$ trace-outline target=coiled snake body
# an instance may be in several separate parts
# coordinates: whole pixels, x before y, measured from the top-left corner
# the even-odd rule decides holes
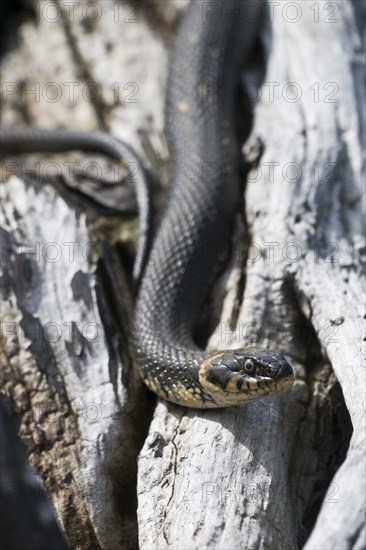
[[[236,102],[241,62],[246,51],[250,48],[254,33],[254,25],[250,23],[243,7],[246,2],[202,2],[192,1],[178,29],[171,60],[167,90],[166,124],[172,167],[169,202],[149,260],[138,298],[134,333],[141,372],[146,384],[155,392],[166,399],[191,407],[210,408],[228,406],[250,401],[287,389],[293,382],[292,368],[280,352],[257,349],[245,349],[207,353],[197,348],[192,339],[192,320],[205,284],[215,263],[213,251],[227,244],[238,198],[237,166],[239,153],[236,132]]]
[[[192,0],[179,26],[173,49],[167,86],[166,125],[171,161],[171,179],[168,204],[144,273],[137,299],[133,333],[140,372],[147,386],[161,397],[181,405],[198,408],[214,408],[241,404],[283,391],[292,385],[294,377],[292,368],[280,352],[255,348],[210,352],[203,351],[194,342],[192,337],[194,316],[215,263],[215,252],[228,242],[239,193],[236,170],[239,151],[235,125],[236,115],[236,93],[240,72],[240,63],[250,46],[254,33],[254,27],[240,8],[246,3],[218,1],[208,2]],[[52,143],[52,135],[57,136],[57,131],[48,131],[47,139],[43,140],[44,150]],[[140,205],[146,208],[143,190],[144,186],[140,184]],[[94,134],[93,149],[98,149],[98,135]],[[20,132],[15,144],[21,149],[22,137]],[[90,142],[83,147],[81,133],[79,148],[90,149]],[[2,132],[3,141],[6,145],[8,136]],[[67,145],[67,134],[63,145]],[[105,146],[103,151],[109,154]]]

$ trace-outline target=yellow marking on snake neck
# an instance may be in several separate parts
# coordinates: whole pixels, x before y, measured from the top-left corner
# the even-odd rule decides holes
[[[220,352],[215,355],[209,357],[202,362],[199,367],[199,381],[204,389],[211,394],[216,394],[222,391],[222,389],[216,385],[211,383],[207,379],[207,373],[211,366],[211,361],[219,357],[223,356],[226,352]]]
[[[188,387],[180,382],[176,382],[171,386],[161,386],[157,378],[145,378],[144,380],[149,389],[155,393],[160,397],[168,400],[179,405],[184,406],[202,409],[213,408],[217,408],[217,404],[206,400],[203,396],[198,387]]]

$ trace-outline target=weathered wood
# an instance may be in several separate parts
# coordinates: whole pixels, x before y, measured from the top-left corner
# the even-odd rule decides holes
[[[148,410],[148,402],[141,381],[131,369],[131,353],[128,335],[128,287],[123,285],[123,273],[117,255],[89,229],[85,215],[65,202],[51,186],[40,183],[33,187],[12,176],[4,188],[4,205],[2,211],[3,289],[2,325],[5,342],[2,355],[2,388],[11,399],[22,418],[21,432],[27,443],[32,462],[41,474],[50,493],[58,516],[73,546],[78,547],[95,546],[99,543],[108,548],[131,547],[136,533],[134,502],[136,469],[135,462],[144,431],[144,417]]]
[[[41,476],[60,522],[73,547],[133,548],[137,546],[136,499],[136,457],[143,440],[150,414],[148,394],[131,370],[132,358],[128,336],[131,304],[130,290],[119,261],[120,243],[136,241],[136,223],[122,223],[117,210],[134,210],[134,202],[127,204],[116,180],[116,172],[101,159],[74,154],[70,156],[26,157],[5,160],[2,166],[2,211],[3,291],[2,324],[4,339],[1,374],[2,386],[20,416],[22,437],[26,441],[31,462]],[[161,137],[165,48],[160,38],[151,31],[136,6],[104,2],[99,5],[78,2],[72,8],[66,3],[40,3],[34,5],[35,21],[29,21],[20,28],[18,48],[8,53],[2,64],[3,101],[2,123],[9,125],[62,126],[76,129],[109,128],[141,150],[137,129],[153,125],[151,136],[158,150],[164,151]],[[91,190],[81,186],[89,165],[112,183],[108,192],[92,183]],[[97,202],[108,207],[115,201],[113,216],[103,208],[99,210],[84,198],[70,194],[59,184],[62,180],[70,187],[79,186]],[[48,185],[26,185],[12,175],[15,169],[23,180],[32,168],[36,178],[42,177],[58,183],[57,191]],[[152,57],[148,68],[141,64],[141,47]],[[57,262],[48,258],[47,253],[61,254]],[[169,28],[162,17],[160,28]],[[124,257],[132,261],[132,256],[125,251]],[[159,68],[163,77],[156,78]]]
[[[363,529],[365,480],[364,375],[362,360],[362,269],[364,265],[362,202],[363,152],[365,135],[362,25],[365,15],[361,3],[345,1],[268,4],[262,35],[267,62],[251,136],[243,151],[252,167],[245,190],[245,212],[239,212],[230,262],[210,296],[221,316],[208,345],[212,348],[235,347],[249,343],[276,346],[285,352],[297,368],[297,382],[288,394],[247,406],[218,411],[190,411],[159,402],[139,460],[137,487],[140,548],[297,548],[309,537],[306,548],[360,548],[366,543]],[[118,213],[104,218],[116,195],[119,205],[125,202],[116,185],[102,201],[103,210],[59,186],[27,184],[12,174],[14,161],[4,167],[2,223],[6,243],[12,243],[4,258],[2,326],[7,332],[2,355],[2,388],[20,413],[21,433],[66,535],[75,547],[136,547],[136,459],[150,419],[149,399],[131,368],[133,352],[127,337],[132,308],[126,277],[112,244],[136,238],[135,225],[122,223]],[[3,60],[3,82],[11,83],[3,108],[2,123],[90,129],[106,128],[136,148],[165,182],[167,153],[163,137],[166,64],[175,21],[188,2],[150,0],[127,4],[104,1],[97,5],[78,1],[73,10],[57,2],[59,18],[52,23],[52,12],[42,13],[38,3],[38,22],[27,22],[21,27],[19,47]],[[62,257],[55,263],[41,255],[51,241],[61,245]],[[69,187],[75,186],[65,167],[70,157],[54,156]],[[200,327],[212,326],[212,307],[206,306]],[[257,95],[252,74],[244,73],[248,94]],[[59,88],[47,87],[51,81],[60,85],[61,97],[56,103],[46,98]],[[102,330],[102,338],[96,339],[82,329],[94,325]],[[89,243],[98,257],[83,257],[83,245]],[[22,246],[33,247],[40,242],[40,255],[29,254]],[[76,155],[70,159],[84,164],[90,159]],[[98,186],[89,193],[98,202]],[[94,90],[98,96],[92,101],[85,96]],[[74,99],[70,101],[70,83],[74,83]],[[37,93],[24,95],[24,85]],[[106,165],[97,159],[107,180]],[[244,226],[249,227],[250,241],[245,237]],[[253,69],[262,67],[259,55]]]
[[[279,90],[289,81],[295,82],[302,91],[302,98],[294,104],[280,100],[274,103],[275,117],[270,115],[271,106],[266,102],[259,107],[255,133],[266,138],[265,153],[261,161],[278,162],[280,170],[292,162],[301,167],[301,175],[293,182],[277,180],[274,186],[267,186],[268,203],[276,206],[275,226],[270,213],[265,218],[266,238],[285,244],[294,241],[302,254],[289,270],[293,275],[294,288],[305,315],[315,329],[324,357],[328,358],[340,383],[354,429],[347,458],[332,481],[331,487],[306,548],[362,548],[365,544],[364,520],[366,509],[365,492],[365,380],[364,305],[359,298],[365,295],[364,274],[364,174],[365,120],[364,111],[365,83],[362,77],[364,66],[362,36],[357,25],[359,15],[351,2],[334,3],[334,12],[330,21],[321,17],[317,23],[311,10],[303,8],[301,18],[295,26],[280,18],[274,22],[271,55],[266,80],[279,82]],[[256,204],[261,192],[255,183],[248,188],[248,204]],[[262,243],[262,231],[256,232],[254,221],[253,230]],[[313,93],[319,84],[319,102]],[[319,4],[324,16],[326,5]],[[288,55],[282,55],[284,46]]]
[[[359,298],[364,295],[360,239],[362,235],[362,138],[364,131],[363,105],[364,83],[360,86],[362,67],[361,44],[351,3],[327,4],[335,9],[337,21],[325,23],[331,14],[323,2],[312,6],[319,10],[319,22],[309,3],[276,10],[263,35],[269,62],[256,111],[254,131],[245,148],[247,158],[255,160],[260,150],[260,165],[250,173],[245,197],[247,220],[252,240],[246,270],[245,296],[237,295],[241,273],[240,237],[232,243],[239,265],[233,266],[219,332],[209,343],[214,348],[229,344],[235,347],[248,340],[278,346],[296,363],[298,378],[292,391],[281,397],[231,411],[198,415],[159,405],[139,462],[140,539],[142,548],[294,548],[305,541],[313,526],[321,499],[325,501],[306,548],[361,548],[364,544],[365,486],[364,373],[362,332],[364,312]],[[333,474],[346,455],[350,426],[342,404],[342,394],[329,367],[330,363],[338,378],[352,419],[354,433],[346,460],[332,481]],[[230,340],[229,328],[238,303],[242,306]]]

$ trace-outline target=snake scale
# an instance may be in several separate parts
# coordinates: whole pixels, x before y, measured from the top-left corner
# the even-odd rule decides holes
[[[241,404],[284,391],[292,385],[294,378],[292,367],[281,352],[256,347],[233,350],[203,351],[193,341],[194,320],[217,259],[215,253],[228,243],[239,196],[237,169],[240,149],[236,128],[240,69],[243,58],[250,51],[257,27],[249,18],[244,8],[249,6],[246,2],[215,0],[208,2],[193,0],[189,5],[178,27],[172,50],[167,87],[166,110],[166,129],[171,162],[171,178],[167,206],[153,244],[137,297],[133,333],[140,374],[148,387],[164,399],[189,407],[200,408],[215,408]],[[2,130],[2,140],[6,150],[41,150],[75,148],[100,151],[118,158],[124,151],[113,145],[114,138],[103,138],[103,134],[31,129],[17,132],[15,138],[11,138],[12,132]],[[138,182],[137,191],[143,230],[148,220],[146,213],[148,197],[144,178]]]

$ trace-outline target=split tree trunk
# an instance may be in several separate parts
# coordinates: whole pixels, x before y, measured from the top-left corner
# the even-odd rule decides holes
[[[244,84],[255,108],[253,131],[243,150],[251,168],[245,190],[245,209],[238,214],[230,261],[210,298],[223,311],[208,346],[226,348],[252,343],[280,348],[295,364],[297,377],[293,390],[281,396],[238,408],[199,412],[160,402],[157,407],[135,373],[133,350],[128,336],[133,307],[129,281],[131,259],[128,245],[136,240],[136,224],[122,215],[120,187],[109,180],[108,191],[81,188],[90,198],[75,193],[76,172],[96,173],[110,180],[107,162],[81,155],[34,158],[8,159],[3,163],[2,210],[2,392],[10,399],[20,419],[20,432],[70,546],[78,548],[264,548],[278,549],[361,548],[365,546],[365,460],[364,289],[362,277],[365,261],[363,194],[365,131],[365,90],[362,28],[365,21],[365,3],[342,1],[270,3],[263,8],[262,44],[265,67],[261,89],[254,87],[252,74],[244,73]],[[77,2],[71,11],[68,3],[36,3],[36,19],[21,26],[18,46],[3,59],[3,124],[106,130],[131,143],[165,183],[167,154],[163,138],[163,112],[166,65],[175,22],[187,2],[148,1],[126,4]],[[34,181],[51,174],[57,185]],[[37,177],[24,173],[31,163]]]

